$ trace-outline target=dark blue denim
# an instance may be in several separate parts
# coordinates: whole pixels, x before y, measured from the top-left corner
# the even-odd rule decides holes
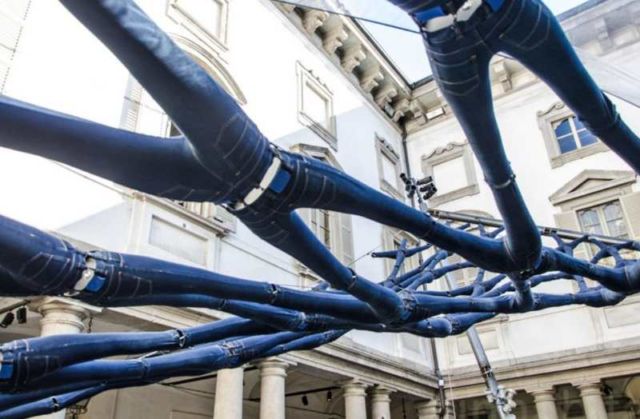
[[[24,395],[17,395],[8,402],[6,406],[16,406],[0,411],[0,417],[10,419],[20,419],[40,414],[52,413],[68,407],[73,404],[108,390],[143,385],[152,383],[149,379],[119,380],[106,381],[93,386],[90,382],[79,384],[75,383],[57,388],[52,391],[48,389],[38,390],[28,392]],[[308,350],[331,342],[346,334],[345,330],[339,330],[298,337],[292,340],[277,343],[270,339],[269,344],[273,346],[259,355],[262,357],[268,357],[280,355],[284,353],[296,350]],[[232,367],[242,365],[233,363]],[[243,362],[239,360],[235,362]]]
[[[506,0],[498,11],[483,7],[468,21],[433,33],[424,33],[424,38],[434,78],[461,125],[482,168],[487,182],[491,186],[500,212],[506,223],[508,249],[513,258],[529,260],[530,266],[537,262],[541,248],[538,231],[515,183],[510,181],[514,176],[504,149],[494,113],[491,92],[489,62],[496,53],[505,52],[521,62],[549,85],[593,132],[636,171],[640,172],[640,139],[624,124],[612,104],[595,83],[581,63],[552,12],[539,0]]]
[[[0,409],[7,409],[61,394],[74,392],[103,384],[112,384],[125,387],[150,384],[175,376],[200,375],[225,368],[235,368],[255,359],[282,354],[286,351],[308,349],[325,344],[342,336],[346,331],[333,331],[317,334],[311,334],[287,332],[237,339],[222,343],[201,346],[160,356],[127,360],[104,360],[84,362],[66,367],[31,383],[26,391],[13,394],[0,394]]]
[[[195,327],[161,332],[117,333],[105,333],[74,335],[60,335],[18,340],[1,345],[2,358],[0,372],[0,391],[14,391],[63,367],[85,361],[120,355],[128,355],[159,351],[177,350],[239,336],[247,336],[267,333],[275,331],[264,324],[240,318],[231,318]]]
[[[0,102],[0,144],[59,160],[147,192],[178,199],[207,200],[218,203],[235,202],[260,181],[275,152],[235,102],[130,0],[66,0],[62,2],[118,56],[179,126],[186,137],[164,140],[114,129],[6,99]],[[521,271],[538,262],[539,238],[514,183],[508,184],[511,174],[492,118],[480,118],[476,123],[493,125],[485,142],[469,136],[492,185],[506,184],[494,192],[507,222],[507,245],[501,240],[478,236],[434,222],[431,217],[383,194],[318,160],[278,151],[291,178],[280,193],[268,190],[256,203],[236,214],[259,236],[300,260],[335,286],[370,304],[380,321],[391,324],[411,319],[411,305],[389,288],[367,281],[346,268],[324,247],[294,212],[298,208],[320,208],[358,215],[411,232],[490,271],[506,272]],[[83,254],[57,238],[2,218],[0,268],[12,281],[0,284],[3,295],[58,294],[70,291],[86,266],[86,257],[99,260],[103,283],[77,297],[103,305],[127,300],[132,303],[165,295],[165,302],[183,300],[185,295],[236,299],[272,304],[303,311],[313,311],[353,319],[370,318],[371,311],[357,301],[336,293],[312,294],[286,290],[270,284],[247,281],[146,258],[102,252]],[[451,65],[447,60],[465,54],[466,48],[459,49],[458,31],[443,31],[428,38],[440,51],[441,68],[435,71],[440,82],[476,67]],[[480,74],[466,80],[449,82],[447,92],[479,89]],[[485,21],[517,10],[513,1]],[[469,41],[468,49],[482,49],[484,44]],[[488,61],[489,51],[470,59]],[[607,271],[597,276],[610,278],[613,274]],[[469,29],[483,23],[470,21]]]
[[[22,419],[39,415],[54,413],[71,406],[84,400],[87,400],[103,392],[116,387],[102,383],[96,386],[51,397],[24,404],[18,404],[17,406],[1,411],[0,414],[4,419]]]
[[[6,99],[0,100],[0,144],[16,149],[56,159],[143,191],[171,198],[227,203],[239,200],[260,181],[274,154],[268,142],[230,96],[160,30],[133,2],[126,0],[63,0],[63,4],[91,30],[126,66],[179,126],[185,137],[165,140],[122,131]],[[502,241],[481,238],[437,224],[427,215],[411,208],[317,160],[281,152],[292,177],[283,192],[268,191],[257,203],[237,214],[256,234],[297,258],[339,289],[346,290],[371,305],[381,318],[394,322],[407,317],[406,309],[394,292],[359,277],[338,262],[292,211],[297,208],[322,208],[365,216],[375,221],[409,231],[442,247],[460,254],[480,266],[493,271],[518,271],[529,267],[529,261],[511,257]],[[137,293],[143,292],[150,285],[143,280]]]

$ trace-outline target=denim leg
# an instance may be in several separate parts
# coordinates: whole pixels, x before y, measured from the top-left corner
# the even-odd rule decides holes
[[[540,0],[514,0],[517,7],[506,22],[494,31],[495,35],[487,41],[497,49],[503,50],[517,59],[548,84],[561,99],[572,109],[591,131],[624,160],[638,173],[640,173],[640,139],[621,119],[614,106],[597,85],[581,62],[553,13]]]
[[[403,307],[402,300],[393,291],[358,276],[351,270],[342,264],[315,235],[304,222],[296,212],[285,209],[291,205],[291,200],[279,200],[277,195],[270,193],[255,204],[236,214],[244,224],[248,226],[254,233],[264,240],[293,257],[311,269],[338,289],[345,290],[371,306],[375,312],[379,314],[383,320],[388,322],[398,320],[403,314]],[[293,182],[301,180],[299,176],[294,178]]]
[[[62,394],[28,403],[20,405],[16,407],[1,411],[0,414],[4,419],[20,419],[53,413],[56,412],[99,394],[111,388],[105,384],[99,384],[99,385],[80,390]]]
[[[275,211],[290,211],[296,208],[319,208],[366,217],[376,222],[410,232],[438,246],[461,255],[466,259],[490,271],[502,272],[516,271],[523,268],[514,262],[505,248],[503,241],[482,237],[438,223],[427,214],[417,210],[385,194],[318,160],[284,152],[284,160],[292,175],[290,183],[281,194],[266,193],[255,205],[267,205]],[[264,203],[269,200],[269,204]]]
[[[168,139],[139,134],[106,126],[0,96],[0,146],[37,155],[67,164],[137,190],[172,199],[207,200],[213,199],[217,193],[211,184],[211,176],[199,163],[186,140],[182,137]]]
[[[475,31],[458,35],[454,29],[447,29],[450,33],[444,33],[426,37],[427,49],[436,82],[454,113],[467,137],[470,145],[482,168],[485,178],[491,189],[499,211],[505,223],[506,235],[506,250],[509,258],[521,271],[533,268],[539,260],[542,245],[539,233],[517,185],[504,149],[493,106],[489,69],[489,62],[493,54],[485,45]]]
[[[216,194],[213,200],[220,202],[232,201],[245,195],[265,173],[272,159],[269,143],[232,97],[201,67],[193,60],[131,0],[61,0],[62,4],[84,25],[105,44],[168,114],[188,140],[197,159],[209,173],[211,185]]]
[[[260,357],[277,346],[304,337],[305,333],[287,332],[280,332],[271,334],[240,338],[215,344],[203,345],[150,358],[123,360],[100,360],[81,363],[62,368],[39,379],[34,380],[23,388],[28,391],[14,395],[0,394],[0,408],[10,407],[16,397],[27,399],[36,400],[52,395],[59,394],[61,387],[65,388],[65,392],[77,390],[105,382],[126,380],[135,382],[148,383],[156,382],[170,377],[192,375],[202,375],[221,368],[233,368]],[[76,387],[68,388],[68,383],[75,383]],[[38,395],[29,395],[34,392]]]
[[[18,340],[1,345],[1,368],[0,391],[17,390],[33,381],[64,367],[81,362],[113,356],[138,354],[147,352],[177,350],[187,347],[209,343],[238,336],[247,336],[267,333],[274,330],[269,327],[253,321],[240,318],[231,318],[190,328],[158,332],[114,333],[82,334],[78,335],[60,335]],[[5,372],[10,371],[10,378]]]

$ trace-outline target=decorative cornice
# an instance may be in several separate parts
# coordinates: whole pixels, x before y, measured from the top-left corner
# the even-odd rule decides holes
[[[457,149],[464,149],[468,143],[465,141],[459,143],[457,142],[452,142],[442,147],[438,147],[434,149],[431,153],[427,155],[423,155],[422,160],[428,160],[441,155],[450,153]]]
[[[361,28],[349,17],[329,14],[323,11],[284,4],[276,4],[277,8],[306,36],[327,55],[329,59],[339,66],[361,91],[364,97],[370,100],[397,129],[401,131],[403,121],[414,118],[412,111],[419,108],[411,105],[413,99],[410,87],[386,56]]]
[[[566,108],[566,105],[562,102],[556,102],[547,109],[542,111],[538,111],[537,114],[538,117],[541,118],[552,113],[559,111],[561,111]]]

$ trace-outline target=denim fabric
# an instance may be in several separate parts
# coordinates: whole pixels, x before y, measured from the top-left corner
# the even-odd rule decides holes
[[[2,364],[0,384],[0,391],[15,390],[66,366],[85,361],[119,355],[128,355],[156,351],[164,351],[175,350],[239,336],[246,336],[271,332],[271,328],[262,324],[240,318],[231,318],[195,327],[163,332],[119,333],[102,333],[86,335],[64,335],[18,340],[0,346],[2,357]],[[11,372],[11,377],[4,377],[7,369]]]
[[[101,384],[96,386],[68,393],[58,395],[48,398],[16,406],[16,407],[4,410],[0,412],[1,417],[5,419],[21,419],[38,415],[43,415],[57,412],[76,403],[86,400],[109,389],[114,387],[107,386],[106,384]]]
[[[24,392],[13,394],[0,394],[0,409],[6,409],[16,405],[38,400],[58,394],[80,390],[106,382],[121,381],[138,382],[142,384],[157,382],[170,377],[205,374],[223,368],[234,368],[279,349],[285,349],[282,345],[305,337],[305,333],[282,332],[273,334],[238,339],[218,344],[206,345],[153,357],[125,360],[106,360],[90,361],[65,367],[39,379],[31,381]],[[320,334],[319,343],[325,342],[325,334]]]
[[[492,103],[489,68],[490,59],[498,52],[504,52],[519,60],[552,88],[593,132],[638,172],[640,168],[640,140],[621,120],[614,107],[594,82],[578,58],[552,12],[539,0],[507,0],[496,13],[482,8],[470,21],[433,33],[425,33],[424,38],[434,78],[461,124],[473,150],[483,169],[486,180],[492,188],[498,207],[507,227],[509,251],[513,258],[523,258],[533,264],[541,249],[537,230],[515,183],[506,186],[513,175],[501,141]]]
[[[127,68],[170,117],[187,139],[187,145],[191,150],[190,162],[194,157],[209,175],[202,178],[208,180],[207,191],[211,193],[207,200],[218,203],[234,201],[242,197],[259,182],[273,159],[269,143],[232,97],[180,48],[132,1],[97,0],[93,1],[73,0],[61,0],[62,4],[97,36]],[[182,194],[184,199],[198,199],[185,194],[185,188],[192,189],[191,182],[201,184],[203,180],[189,177],[186,185],[176,186],[176,190],[165,190],[161,196],[175,197]],[[147,176],[153,176],[149,166],[155,164],[150,161],[139,170]]]
[[[155,378],[122,379],[125,377],[120,377],[95,385],[90,381],[78,383],[77,382],[52,388],[44,388],[13,395],[0,396],[0,404],[5,410],[0,411],[0,417],[7,418],[17,418],[30,417],[34,415],[54,412],[69,406],[76,402],[108,390],[149,384],[167,377]],[[244,340],[241,344],[252,350],[239,350],[247,354],[251,352],[254,358],[276,356],[294,350],[302,350],[311,349],[331,342],[344,335],[346,331],[339,330],[310,335],[294,334],[280,334],[279,336],[250,341]],[[165,370],[175,367],[173,359],[160,357],[155,363],[154,370]],[[244,357],[235,357],[234,361],[226,367],[236,367],[246,362]],[[206,363],[205,358],[196,356],[193,352],[187,354],[196,359],[191,361],[199,364]],[[206,366],[211,370],[223,367],[216,364]]]
[[[436,7],[445,5],[447,3],[453,3],[454,5],[459,7],[465,0],[387,0],[391,3],[397,6],[406,12],[412,15],[419,15],[423,14],[426,10],[432,9]],[[439,13],[443,13],[442,11]]]
[[[250,180],[234,184],[230,174],[230,182],[212,174],[213,169],[205,168],[196,157],[190,144],[184,137],[164,138],[143,135],[106,126],[38,107],[6,97],[0,96],[0,146],[38,155],[61,162],[146,193],[173,199],[184,200],[221,202],[220,190],[229,192],[236,190],[240,194],[254,186]],[[270,162],[270,156],[266,156],[266,164]]]

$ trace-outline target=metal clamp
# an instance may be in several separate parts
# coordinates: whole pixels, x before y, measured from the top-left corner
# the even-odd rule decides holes
[[[467,22],[483,4],[483,0],[467,0],[457,11],[455,14],[450,14],[429,19],[422,27],[423,31],[430,33],[445,29],[452,26],[458,22]]]
[[[516,178],[516,175],[512,173],[507,181],[504,182],[499,184],[495,184],[485,179],[485,181],[492,189],[497,190],[505,189],[514,183]]]
[[[258,186],[249,191],[246,196],[231,206],[236,211],[241,210],[256,202],[269,187],[278,173],[282,165],[282,161],[277,154],[274,154],[271,164],[260,182],[259,182]]]

